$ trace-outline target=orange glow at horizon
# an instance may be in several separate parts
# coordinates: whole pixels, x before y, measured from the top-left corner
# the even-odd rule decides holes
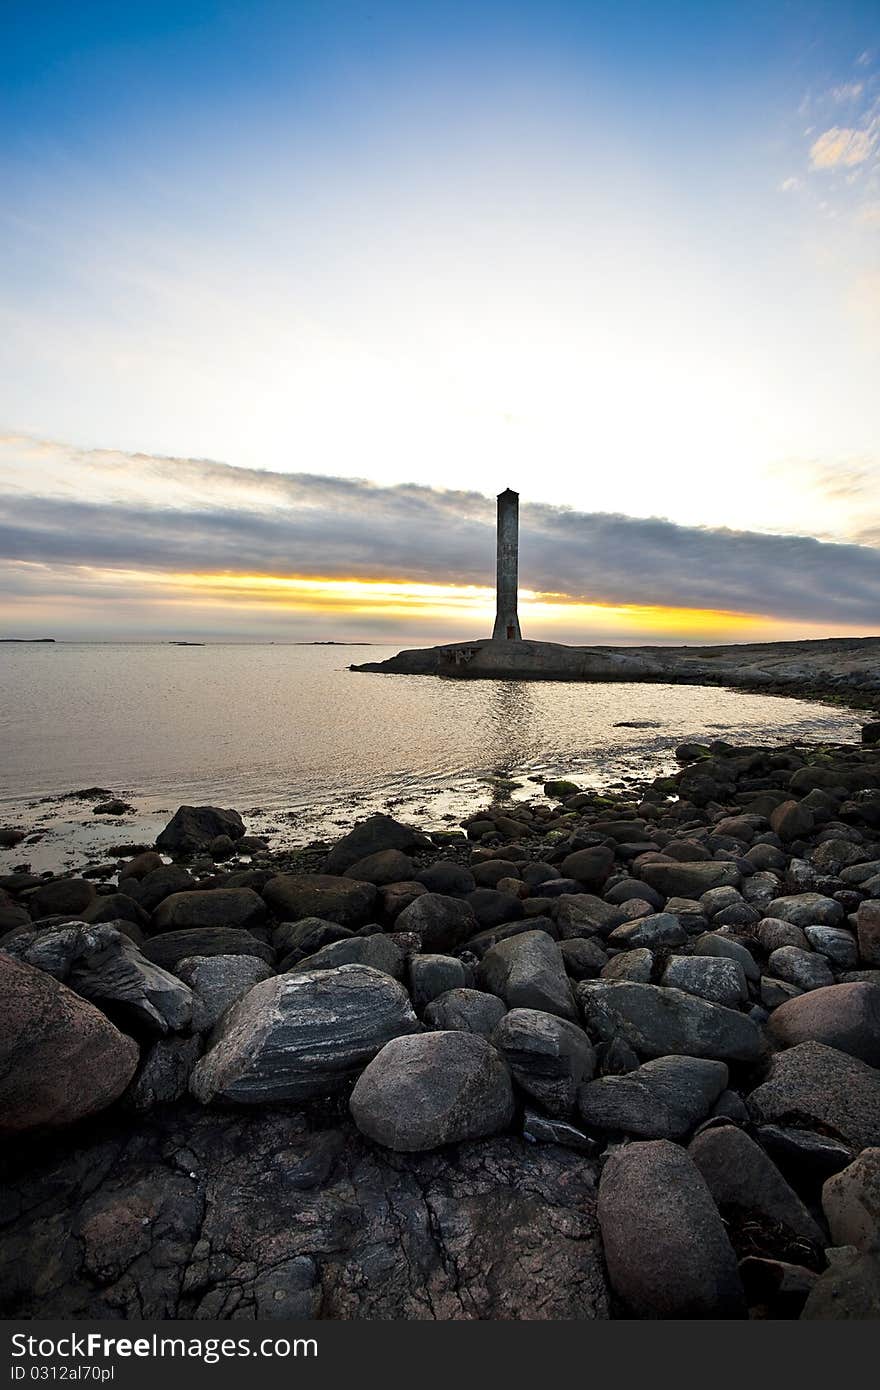
[[[157,610],[212,614],[260,613],[277,618],[286,612],[302,616],[397,621],[410,632],[421,621],[428,633],[444,623],[464,641],[490,629],[496,606],[493,586],[441,584],[386,578],[373,579],[196,572],[157,573],[148,571],[78,567],[80,606],[113,604],[114,599],[147,605]],[[779,640],[830,635],[816,624],[747,613],[675,606],[589,602],[563,594],[520,590],[519,601],[525,636],[570,642],[678,640],[703,642]]]

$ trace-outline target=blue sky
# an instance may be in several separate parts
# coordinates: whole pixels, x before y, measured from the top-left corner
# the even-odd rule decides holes
[[[830,576],[853,544],[873,547],[880,533],[877,382],[880,365],[880,10],[873,4],[312,3],[7,4],[0,20],[0,428],[10,477],[9,528],[24,495],[51,505],[72,490],[88,501],[193,511],[213,503],[178,486],[183,467],[166,466],[152,498],[141,497],[138,457],[214,461],[244,471],[362,479],[391,491],[413,485],[489,495],[509,484],[537,505],[668,521],[676,526],[822,539]],[[29,618],[21,588],[39,579],[39,615],[65,622],[84,572],[70,561],[45,575],[50,544],[20,535],[10,550],[4,625]],[[94,449],[127,458],[107,498],[91,464]],[[756,583],[755,612],[779,621],[767,583]],[[321,576],[320,556],[298,552],[289,572]],[[416,554],[398,557],[397,582],[425,574]],[[706,583],[705,606],[718,608],[718,584]],[[194,554],[200,572],[225,559]],[[101,568],[100,546],[88,546],[92,571]],[[658,604],[679,604],[671,582]]]

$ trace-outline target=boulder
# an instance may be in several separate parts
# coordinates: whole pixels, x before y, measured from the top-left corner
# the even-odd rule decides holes
[[[817,1183],[822,1183],[829,1175],[840,1171],[852,1161],[853,1153],[850,1147],[841,1141],[795,1125],[760,1124],[755,1127],[755,1137],[796,1186],[814,1189]]]
[[[843,906],[834,899],[815,892],[803,892],[774,899],[769,904],[767,916],[781,920],[802,928],[814,925],[838,926],[844,916]]]
[[[145,958],[136,945],[119,927],[127,925],[110,923],[91,926],[74,921],[68,924],[23,934],[7,945],[6,950],[16,958],[45,971],[94,1004],[125,1028],[161,1035],[187,1028],[191,1021],[192,1003],[190,990],[180,979]]]
[[[691,1142],[688,1152],[700,1171],[724,1219],[758,1216],[771,1223],[781,1225],[796,1238],[804,1239],[820,1247],[824,1244],[823,1234],[800,1199],[762,1148],[734,1124],[703,1130]]]
[[[191,1083],[193,1094],[204,1103],[260,1104],[317,1097],[334,1092],[347,1083],[391,1038],[421,1030],[403,986],[384,973],[362,965],[346,965],[333,969],[275,976],[255,985],[223,1015],[212,1046],[195,1068]]]
[[[153,930],[159,932],[200,927],[228,927],[249,929],[264,923],[268,915],[264,901],[253,889],[245,887],[174,893],[164,898],[153,914]]]
[[[418,897],[423,895],[427,890],[422,883],[413,880],[384,886],[379,891],[379,901],[381,905],[381,912],[384,919],[394,921],[407,906]]]
[[[447,991],[427,1005],[424,1012],[425,1023],[430,1029],[474,1033],[490,1038],[507,1010],[503,1001],[493,995],[467,987],[456,987]]]
[[[826,958],[818,953],[793,946],[785,946],[776,949],[769,955],[768,970],[770,974],[804,991],[819,989],[833,984],[833,975]]]
[[[735,1009],[748,998],[748,986],[742,966],[737,959],[703,956],[673,956],[669,958],[660,983]]]
[[[693,1319],[745,1317],[745,1304],[735,1255],[712,1197],[697,1167],[682,1148],[666,1140],[627,1144],[613,1152],[603,1168],[598,1197],[598,1214],[611,1286],[632,1316],[646,1318]]]
[[[416,875],[416,880],[428,892],[451,896],[462,896],[474,891],[477,885],[473,874],[468,868],[453,861],[440,860],[428,866]]]
[[[156,838],[156,847],[161,850],[185,854],[193,854],[207,849],[216,837],[225,835],[234,841],[244,837],[245,829],[241,816],[236,811],[208,806],[196,807],[185,805],[178,808],[171,820]]]
[[[8,892],[0,887],[0,936],[21,927],[30,928],[32,924],[32,919],[26,908],[22,905]]]
[[[811,1041],[798,1044],[773,1056],[769,1077],[748,1096],[747,1103],[753,1121],[782,1125],[793,1124],[823,1132],[857,1150],[880,1144],[880,1072],[839,1049]]]
[[[398,931],[413,932],[419,939],[423,951],[433,952],[455,949],[477,933],[479,924],[470,905],[463,900],[436,893],[425,893],[416,899],[400,913],[396,920],[395,926]]]
[[[366,937],[356,936],[326,944],[288,968],[299,971],[327,969],[346,964],[362,964],[384,972],[397,979],[401,979],[404,972],[405,956],[399,945],[383,934],[377,933]]]
[[[336,923],[313,917],[309,917],[296,922],[282,922],[272,931],[272,942],[279,954],[286,957],[294,956],[301,958],[316,951],[330,942],[352,938],[354,934],[351,930]]]
[[[778,949],[788,946],[795,947],[805,951],[809,949],[809,944],[802,928],[777,918],[766,917],[759,922],[756,929],[757,939],[768,955]]]
[[[148,1049],[139,1071],[124,1098],[123,1105],[137,1112],[146,1112],[161,1104],[170,1104],[186,1098],[191,1073],[201,1053],[202,1039],[198,1035],[191,1037],[158,1038]]]
[[[643,947],[636,949],[623,951],[609,959],[599,972],[603,980],[626,980],[641,983],[649,983],[653,972],[654,959],[651,951]]]
[[[560,938],[571,939],[597,934],[606,935],[622,921],[621,907],[607,903],[593,895],[567,892],[558,897],[556,920]]]
[[[33,1129],[66,1125],[106,1108],[122,1094],[135,1072],[139,1056],[137,1044],[119,1031],[98,1009],[51,976],[0,951],[0,1013],[4,1023],[0,1039],[0,1133],[10,1135]]]
[[[163,867],[163,862],[160,854],[152,850],[146,850],[137,854],[126,862],[120,870],[119,878],[130,877],[141,881],[148,874]]]
[[[559,943],[566,970],[570,977],[578,980],[595,977],[608,962],[608,956],[595,937],[591,938],[564,940]]]
[[[705,932],[695,940],[692,948],[695,956],[706,956],[733,960],[739,963],[747,980],[757,982],[760,978],[760,968],[748,948],[739,942],[717,932]]]
[[[814,817],[809,809],[793,799],[782,803],[772,810],[769,817],[771,830],[785,842],[801,838],[810,834],[814,827]]]
[[[642,880],[631,878],[627,878],[617,883],[605,892],[604,896],[607,903],[621,905],[634,900],[646,902],[656,910],[662,909],[664,902],[663,896]]]
[[[880,1147],[871,1147],[864,1150],[854,1162],[825,1181],[822,1191],[822,1205],[834,1245],[853,1246],[864,1252],[880,1253]]]
[[[515,894],[497,889],[478,887],[464,899],[470,907],[480,927],[485,929],[489,929],[522,919],[525,914],[522,900]]]
[[[194,1033],[209,1032],[229,1007],[244,995],[256,984],[271,977],[274,972],[266,963],[253,956],[243,955],[218,955],[210,957],[188,956],[177,963],[177,974],[192,990],[192,1028]]]
[[[876,1068],[880,1068],[880,985],[869,983],[842,983],[820,988],[787,1001],[775,1009],[768,1024],[768,1031],[778,1046],[786,1048],[810,1041],[818,1042],[858,1058]]]
[[[411,858],[400,850],[392,848],[376,852],[357,861],[344,871],[344,876],[381,886],[412,880],[414,875],[414,867]]]
[[[354,929],[373,920],[377,893],[375,885],[340,876],[321,874],[282,874],[269,879],[262,891],[263,897],[277,918],[286,921],[297,921],[307,917],[316,917]]]
[[[509,1008],[537,1009],[577,1021],[577,1008],[559,945],[545,931],[532,930],[497,943],[486,952],[478,968],[478,982],[483,988],[504,999]]]
[[[138,928],[137,940],[141,938],[143,931],[150,929],[150,915],[133,899],[123,892],[99,895],[80,915],[80,920],[93,925],[114,922],[124,922]]]
[[[801,1314],[801,1320],[872,1320],[877,1318],[880,1307],[880,1259],[876,1254],[861,1252],[851,1246],[829,1251],[829,1266],[820,1276],[812,1288]]]
[[[499,859],[492,859],[474,863],[472,867],[472,876],[474,880],[474,888],[481,887],[495,888],[502,879],[509,878],[518,878],[517,866],[510,861]]]
[[[773,1010],[792,999],[800,996],[802,992],[795,986],[768,976],[762,976],[760,982],[760,998],[761,1006],[767,1011]]]
[[[821,926],[811,926],[804,929],[804,934],[812,949],[822,954],[835,966],[840,970],[850,970],[856,968],[858,961],[858,944],[852,933],[844,929]]]
[[[125,884],[125,890],[128,895],[133,897],[146,912],[153,912],[162,901],[171,895],[198,889],[196,881],[187,869],[179,864],[164,865],[148,872],[140,881],[120,876],[120,885]]]
[[[634,949],[645,948],[652,950],[681,945],[686,941],[688,933],[677,917],[666,912],[649,915],[617,927],[608,936],[609,944],[621,949]]]
[[[333,846],[324,864],[324,872],[328,875],[341,875],[358,861],[387,850],[397,850],[404,854],[410,854],[433,847],[430,838],[413,827],[404,824],[385,814],[377,813],[360,822]]]
[[[147,959],[167,970],[174,972],[179,961],[191,956],[241,955],[254,956],[269,964],[274,964],[274,950],[247,930],[222,927],[204,927],[178,930],[156,935],[143,944],[142,953]]]
[[[705,862],[647,863],[640,868],[640,875],[649,885],[666,898],[676,896],[699,899],[703,893],[710,889],[725,886],[739,887],[741,880],[740,872],[734,864],[709,861]]]
[[[578,1109],[582,1121],[590,1128],[636,1135],[642,1138],[680,1139],[709,1114],[715,1102],[727,1086],[729,1070],[723,1062],[683,1056],[669,1056],[655,1059],[624,1075],[606,1075],[581,1088],[578,1098]]]
[[[579,1088],[592,1079],[596,1066],[594,1048],[581,1027],[557,1016],[531,1008],[514,1008],[500,1020],[491,1039],[504,1058],[518,1086],[551,1116],[565,1120],[573,1115]]]
[[[870,899],[862,902],[858,908],[857,921],[857,934],[860,960],[863,965],[870,968],[880,968],[880,899]]]
[[[601,887],[609,876],[614,866],[614,851],[603,845],[573,851],[562,861],[561,870],[563,876],[574,879],[588,887]]]
[[[497,1133],[510,1125],[515,1109],[510,1075],[498,1051],[484,1038],[471,1033],[431,1032],[418,1036],[397,1038],[386,1045],[362,1072],[351,1095],[350,1108],[357,1127],[371,1139],[397,1152],[418,1152]]]
[[[549,1117],[533,1110],[525,1109],[523,1116],[522,1136],[528,1143],[560,1145],[571,1149],[593,1158],[599,1151],[598,1143],[567,1122]]]
[[[96,895],[95,887],[90,881],[80,878],[57,878],[45,882],[31,897],[29,905],[32,918],[36,921],[49,916],[77,917],[92,904]]]
[[[643,1057],[678,1055],[705,1057],[728,1062],[749,1062],[757,1060],[762,1050],[761,1034],[753,1020],[745,1015],[675,989],[627,981],[600,980],[580,983],[577,992],[588,1032],[608,1042],[619,1035]]]
[[[463,962],[457,958],[440,954],[429,953],[411,956],[409,963],[409,986],[414,1005],[418,1011],[448,991],[467,987],[470,982],[470,975]]]

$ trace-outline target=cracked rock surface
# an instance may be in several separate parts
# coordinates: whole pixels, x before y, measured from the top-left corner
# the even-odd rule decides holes
[[[296,1317],[399,1319],[584,1319],[610,1316],[596,1216],[597,1165],[556,1145],[531,1145],[509,1135],[417,1155],[389,1154],[363,1138],[337,1107],[216,1114],[187,1102],[143,1118],[134,1132],[124,1117],[108,1115],[55,1137],[19,1145],[0,1171],[0,1308],[6,1317],[205,1319]]]

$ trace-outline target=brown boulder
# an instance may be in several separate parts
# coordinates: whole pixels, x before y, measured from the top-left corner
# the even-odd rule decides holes
[[[12,1134],[37,1128],[64,1126],[105,1108],[121,1095],[135,1072],[139,1055],[136,1043],[117,1029],[95,1007],[49,975],[0,953],[0,1015],[4,1019],[0,1045],[0,1133]]]

